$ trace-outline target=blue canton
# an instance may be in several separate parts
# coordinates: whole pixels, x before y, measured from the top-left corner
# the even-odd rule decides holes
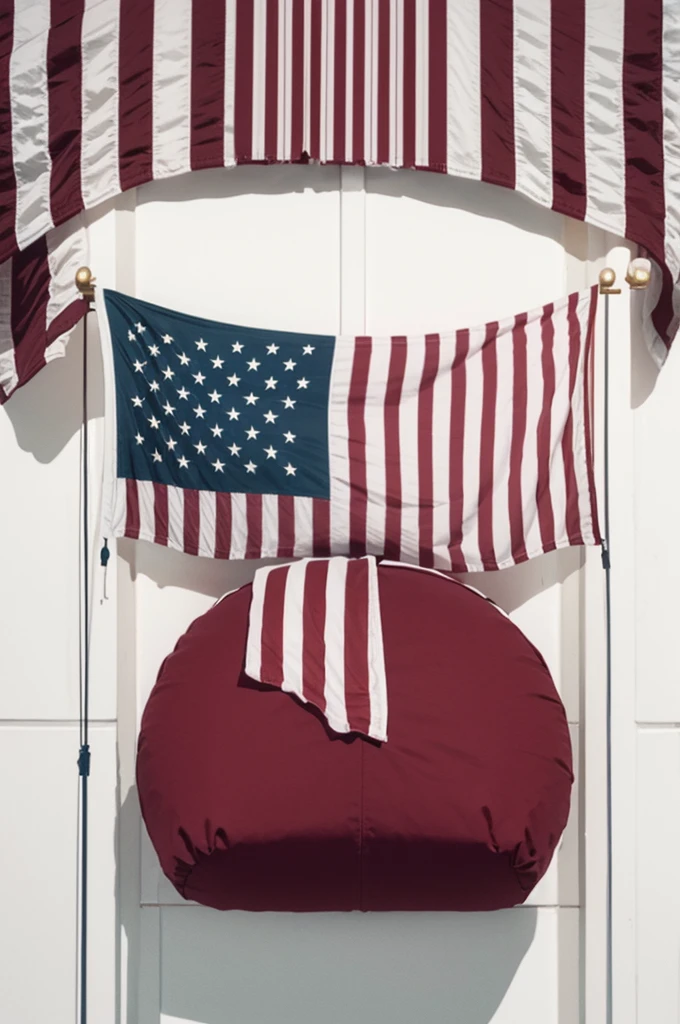
[[[118,476],[197,490],[307,496],[329,499],[328,403],[335,337],[240,327],[192,317],[106,290],[104,294],[112,341],[116,387]]]

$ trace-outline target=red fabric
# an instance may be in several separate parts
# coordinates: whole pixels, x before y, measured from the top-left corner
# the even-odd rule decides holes
[[[242,588],[196,620],[163,665],[143,716],[136,773],[143,815],[165,873],[185,897],[219,909],[294,911],[349,910],[491,910],[522,903],[546,870],[567,819],[572,779],[570,743],[565,713],[544,662],[516,627],[481,596],[430,573],[382,566],[378,570],[390,707],[390,738],[387,744],[331,735],[319,713],[279,691],[261,688],[242,675],[251,587]]]

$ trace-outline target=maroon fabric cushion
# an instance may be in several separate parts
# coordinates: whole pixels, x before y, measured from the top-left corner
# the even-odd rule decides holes
[[[388,743],[380,745],[364,738],[335,736],[315,708],[301,705],[291,695],[255,684],[242,674],[251,590],[249,586],[231,594],[194,622],[164,663],[145,710],[138,749],[137,778],[144,820],[164,871],[184,897],[218,909],[297,911],[342,910],[491,910],[522,903],[545,871],[567,820],[572,780],[570,739],[564,709],[543,660],[517,628],[484,599],[464,587],[432,574],[382,566],[378,569],[389,701]]]

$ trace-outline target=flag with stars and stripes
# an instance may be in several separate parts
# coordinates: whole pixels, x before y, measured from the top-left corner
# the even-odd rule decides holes
[[[599,544],[591,442],[592,339],[597,290],[590,289],[534,311],[477,328],[405,337],[333,337],[242,327],[189,316],[105,289],[99,309],[109,371],[115,382],[115,427],[104,506],[104,527],[109,535],[142,539],[190,553],[219,558],[297,557],[370,554],[456,572],[501,568],[566,545]]]

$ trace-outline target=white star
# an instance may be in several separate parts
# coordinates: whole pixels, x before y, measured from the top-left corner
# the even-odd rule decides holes
[[[187,468],[189,464],[189,460],[184,456],[182,456],[178,458],[178,463],[181,469],[182,468]]]
[[[162,457],[156,448],[152,454],[153,461],[156,462],[162,462]]]
[[[143,399],[138,396],[134,396],[131,400],[133,405],[138,408],[142,406]]]
[[[303,347],[303,355],[312,354],[312,353],[315,349],[315,347],[308,344]]]
[[[174,377],[175,373],[170,367],[167,367],[163,372],[164,377],[166,380],[170,380]]]
[[[213,367],[217,369],[221,369],[225,361],[219,356],[211,360]]]
[[[136,328],[139,333],[144,333],[146,329],[139,321],[135,325]]]
[[[150,390],[155,393],[159,391],[160,390],[160,386],[158,382],[159,381],[154,380],[150,382]]]
[[[180,399],[187,400],[189,393],[190,393],[186,388],[182,387],[183,388],[178,389],[178,394]]]
[[[211,431],[214,437],[221,437],[223,430],[219,425],[215,424],[211,429]]]
[[[216,388],[212,393],[208,393],[212,403],[219,403],[220,400],[222,396],[220,396],[222,395],[217,393]]]
[[[275,389],[278,381],[271,377],[265,380],[266,390],[271,389]]]
[[[284,369],[287,370],[293,370],[296,365],[296,363],[290,359],[284,362]]]
[[[274,354],[278,353],[279,349],[278,345],[272,343],[272,344],[268,345],[267,348],[267,354]]]
[[[194,445],[194,446],[199,454],[204,454],[207,449],[206,445],[199,441],[198,443]]]
[[[232,346],[232,351],[234,352],[241,353],[243,348],[243,344],[237,341]]]
[[[248,366],[248,370],[256,370],[260,367],[260,362],[253,358],[254,359],[249,360],[247,364]]]
[[[146,362],[141,362],[138,360],[136,360],[133,365],[134,365],[135,372],[142,372],[143,368],[146,364]]]
[[[201,338],[201,339],[195,342],[196,346],[199,351],[205,351],[207,347],[207,343]]]
[[[302,388],[305,389],[308,387],[309,381],[304,378],[300,378],[302,379],[298,379],[297,383],[298,389]]]
[[[200,371],[197,373],[192,375],[197,384],[203,384],[205,379],[205,375],[203,375]]]
[[[144,440],[143,436],[138,432],[135,436],[135,439],[138,445],[139,445],[143,444]]]
[[[197,417],[198,418],[202,419],[203,418],[205,414],[205,410],[199,404],[194,410],[194,412]]]
[[[230,386],[238,386],[240,379],[236,374],[227,377],[228,382]]]
[[[264,418],[267,423],[273,424],[278,417],[279,416],[270,410],[264,414]]]
[[[283,436],[284,436],[286,444],[287,443],[294,443],[296,436],[296,435],[290,432],[284,432]]]
[[[245,400],[248,405],[253,405],[258,401],[258,396],[256,396],[251,392],[248,396],[244,396]]]
[[[229,446],[227,450],[229,450],[232,456],[237,456],[241,449],[242,448],[234,443],[231,444],[233,445]]]
[[[246,432],[247,439],[254,439],[258,436],[260,431],[251,426]]]
[[[296,468],[292,466],[289,461],[289,463],[284,467],[285,469],[287,477],[288,476],[294,476],[296,473]]]
[[[180,353],[178,358],[184,367],[190,363],[190,358],[184,353]]]
[[[149,351],[151,355],[155,357],[159,355],[160,354],[160,350],[157,345],[152,345],[150,346],[149,347]]]
[[[136,335],[130,330],[128,330],[128,340],[132,342],[136,341]]]
[[[254,474],[257,467],[252,461],[249,461],[249,462],[245,464],[246,471],[249,473],[253,473]]]
[[[171,406],[169,400],[165,400],[167,401],[163,407],[166,415],[170,415],[175,412],[175,407]]]
[[[180,425],[180,430],[183,435],[188,435],[190,431],[191,427],[190,425],[185,422],[184,423]]]
[[[160,421],[154,416],[153,416],[148,419],[148,421],[153,429],[158,429],[160,425]]]
[[[229,417],[230,421],[237,420],[241,414],[232,407],[227,414]]]
[[[290,398],[291,397],[287,397],[283,400],[284,406],[287,409],[294,408],[295,405],[297,401]]]
[[[162,340],[164,344],[170,344],[174,341],[173,337],[166,333],[162,336]]]
[[[271,445],[267,448],[263,449],[267,455],[267,459],[275,458],[277,454],[277,450],[275,450]]]
[[[172,451],[173,451],[177,444],[177,442],[174,438],[169,438],[166,442],[167,447]]]
[[[211,464],[213,467],[215,471],[223,472],[224,464],[218,459],[217,458],[215,462]]]

